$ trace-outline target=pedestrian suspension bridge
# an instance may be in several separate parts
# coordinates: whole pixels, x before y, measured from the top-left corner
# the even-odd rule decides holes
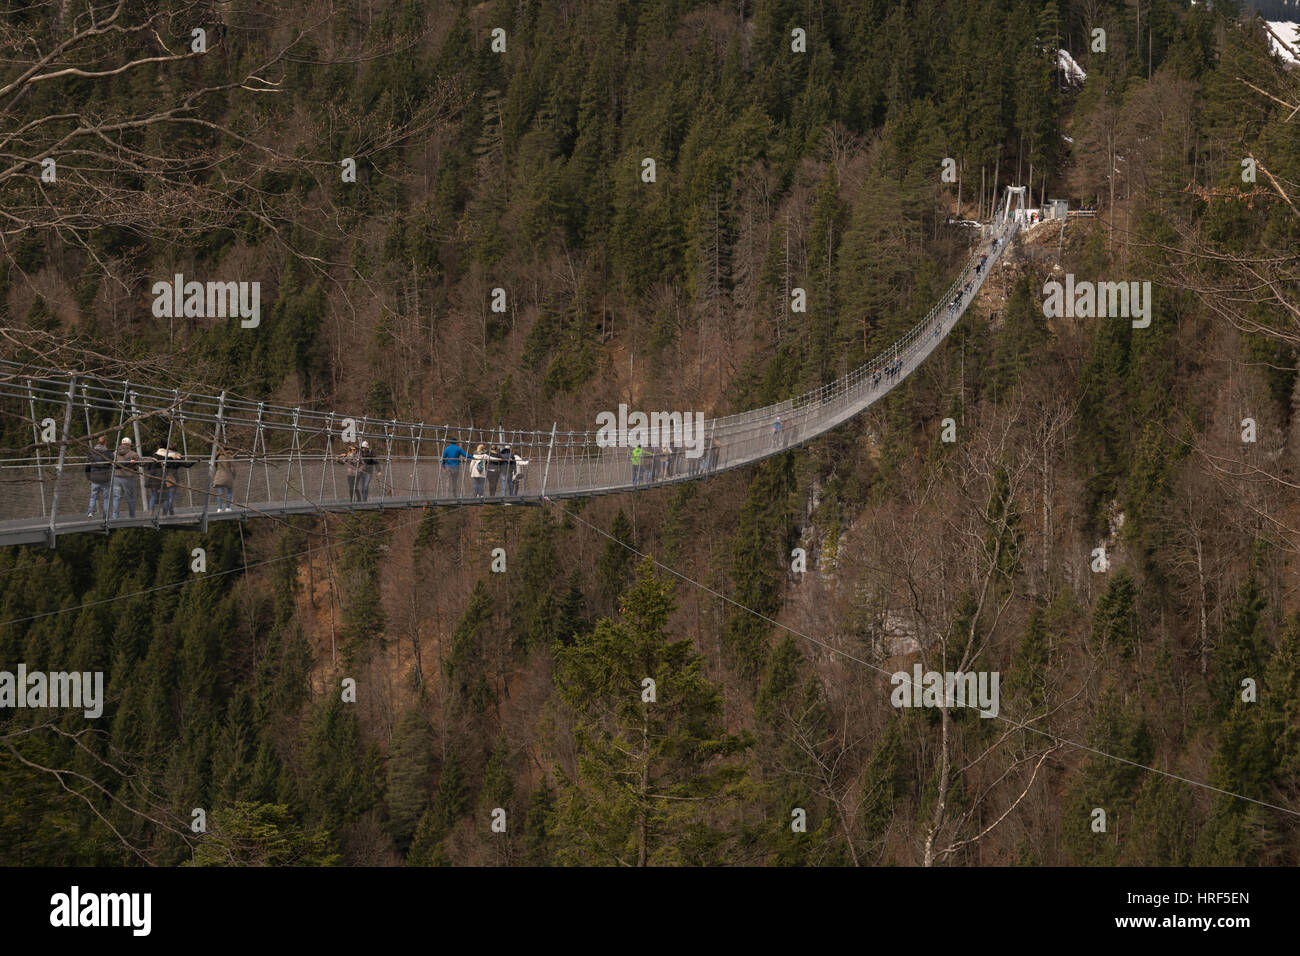
[[[576,432],[481,429],[372,419],[246,400],[227,393],[203,394],[0,362],[0,405],[31,420],[34,454],[0,458],[0,546],[44,542],[53,548],[59,534],[105,532],[116,527],[167,527],[207,529],[210,522],[264,516],[478,504],[531,504],[670,485],[749,465],[822,435],[881,399],[919,367],[959,320],[1020,227],[1007,193],[1007,208],[983,228],[974,252],[941,300],[897,342],[863,365],[821,388],[766,407],[705,421],[699,457],[689,457],[683,448],[645,449],[640,467],[634,471],[628,446],[602,447],[595,431]],[[110,453],[122,437],[131,438],[136,453],[148,456],[155,442],[194,464],[179,472],[173,514],[148,509],[145,474],[129,473],[136,486],[134,518],[123,501],[117,519],[104,506],[89,518],[90,485],[84,470],[93,436],[107,434]],[[455,470],[441,467],[442,450],[453,440],[472,454],[478,444],[509,447],[525,463],[513,488],[502,480],[476,497],[467,461]],[[378,468],[365,501],[349,500],[344,439],[368,440]],[[235,475],[232,509],[220,511],[212,490],[219,446],[227,450]],[[142,425],[153,440],[142,444]]]

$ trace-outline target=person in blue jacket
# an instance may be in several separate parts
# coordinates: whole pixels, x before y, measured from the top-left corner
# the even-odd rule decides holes
[[[461,460],[470,458],[466,451],[453,440],[444,450],[441,461],[441,467],[445,474],[447,487],[449,496],[460,496],[460,472]]]

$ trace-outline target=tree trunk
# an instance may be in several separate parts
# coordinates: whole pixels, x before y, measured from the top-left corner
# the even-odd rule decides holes
[[[1114,198],[1115,184],[1114,179],[1115,169],[1114,133],[1113,126],[1107,134],[1108,180],[1109,184],[1108,197],[1108,227],[1107,248],[1108,252],[1113,252],[1114,208]]]
[[[943,823],[946,809],[946,800],[949,789],[950,764],[949,741],[950,718],[947,704],[946,700],[940,705],[941,721],[940,778],[938,784],[935,807],[931,819],[931,824],[925,839],[924,847],[923,866],[932,867],[935,861],[934,840]]]
[[[1043,510],[1044,528],[1043,571],[1045,580],[1050,571],[1049,563],[1052,538],[1051,490],[1051,477],[1049,451],[1049,443],[1045,441],[1043,447]]]
[[[647,867],[648,849],[648,773],[650,757],[648,738],[648,721],[643,707],[643,758],[639,782],[638,847],[637,867]]]
[[[956,213],[956,218],[960,219],[964,218],[961,211],[961,205],[964,165],[964,156],[959,166],[957,185],[958,185]]]
[[[995,169],[993,178],[990,184],[990,213],[996,205],[997,199],[997,188],[1000,169],[1000,149],[999,155],[995,164]]]
[[[1198,531],[1195,543],[1195,549],[1198,583],[1199,636],[1200,668],[1202,674],[1206,673],[1208,664],[1209,646],[1207,618],[1207,592],[1203,561],[1203,542]]]

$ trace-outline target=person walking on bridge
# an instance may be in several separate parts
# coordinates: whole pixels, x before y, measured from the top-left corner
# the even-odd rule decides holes
[[[662,446],[657,444],[649,446],[649,454],[650,458],[648,468],[649,481],[656,482],[660,479],[664,460],[664,450]]]
[[[347,478],[349,494],[349,503],[359,500],[358,491],[358,480],[362,467],[362,461],[355,444],[349,444],[345,454],[337,459],[347,467]]]
[[[165,448],[159,447],[152,456],[147,455],[140,458],[142,471],[145,476],[145,489],[148,494],[147,505],[147,510],[153,514],[162,498],[163,482],[163,463],[169,455]]]
[[[497,497],[502,472],[503,460],[501,451],[495,444],[489,450],[486,459],[487,492],[489,497]]]
[[[441,460],[441,468],[445,477],[447,492],[450,497],[458,497],[460,493],[460,479],[461,461],[470,457],[465,450],[453,440],[444,450]]]
[[[184,460],[179,452],[169,451],[166,456],[167,460],[163,469],[163,500],[162,515],[174,515],[175,498],[180,482],[179,473],[180,469],[188,469],[194,466],[198,462],[190,460]]]
[[[368,500],[368,490],[372,479],[377,476],[382,477],[382,471],[372,453],[368,441],[363,441],[361,445],[360,458],[360,468],[358,476],[358,496],[360,501],[364,502]]]
[[[531,459],[525,459],[516,454],[514,455],[514,475],[511,494],[518,496],[521,492],[521,488],[524,486],[527,468],[529,466]]]
[[[630,456],[633,486],[637,487],[639,483],[644,452],[640,442],[630,451]]]
[[[88,462],[85,467],[85,473],[91,484],[88,518],[94,518],[97,510],[97,502],[102,502],[102,512],[106,518],[109,513],[113,455],[108,450],[105,436],[98,436],[88,456]]]
[[[123,437],[113,457],[112,519],[118,519],[121,501],[125,498],[128,504],[130,518],[135,518],[137,463],[140,459],[133,449],[131,439]]]
[[[470,474],[473,486],[473,493],[475,498],[483,498],[488,457],[485,445],[480,443],[477,447],[470,466]]]
[[[515,496],[517,492],[517,459],[509,446],[505,446],[500,451],[501,463],[502,491],[504,496]]]
[[[213,477],[213,484],[217,502],[217,513],[233,510],[233,489],[235,482],[235,473],[234,464],[226,448],[218,448]]]

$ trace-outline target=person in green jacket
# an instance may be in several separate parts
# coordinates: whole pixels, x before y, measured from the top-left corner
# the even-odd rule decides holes
[[[643,450],[639,442],[631,451],[632,478],[634,487],[639,484],[639,480],[643,455]]]

